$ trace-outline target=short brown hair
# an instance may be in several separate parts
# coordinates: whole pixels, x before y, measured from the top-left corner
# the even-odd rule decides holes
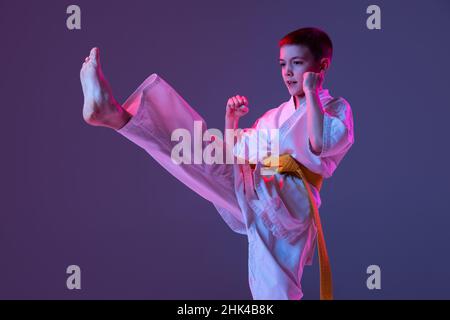
[[[290,44],[296,44],[303,45],[309,48],[310,51],[314,57],[315,60],[318,61],[322,58],[327,58],[332,59],[333,48],[332,41],[325,31],[312,27],[308,27],[306,28],[301,28],[297,30],[291,32],[283,37],[279,42],[279,47]]]

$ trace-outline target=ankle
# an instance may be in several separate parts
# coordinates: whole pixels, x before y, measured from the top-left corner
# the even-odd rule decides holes
[[[115,118],[113,119],[111,124],[111,128],[115,130],[118,130],[122,128],[129,122],[132,117],[132,115],[125,110],[120,104],[117,104],[117,109],[118,111]]]
[[[118,130],[125,126],[132,117],[132,115],[125,110],[120,104],[115,101],[111,102],[111,108],[108,109],[103,107],[94,107],[88,114],[83,112],[83,117],[86,123],[93,126],[101,126],[110,128],[116,130]]]

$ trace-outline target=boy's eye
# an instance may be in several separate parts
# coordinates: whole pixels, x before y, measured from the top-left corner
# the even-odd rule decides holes
[[[299,64],[301,65],[305,62],[302,61],[294,61],[294,64],[298,65]],[[280,66],[283,67],[285,66],[285,63],[280,63]]]

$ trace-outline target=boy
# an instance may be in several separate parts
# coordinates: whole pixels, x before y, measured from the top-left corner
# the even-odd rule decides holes
[[[203,131],[207,127],[200,115],[185,102],[168,83],[154,73],[146,79],[122,106],[115,101],[110,88],[101,71],[98,49],[94,48],[86,59],[80,74],[84,95],[83,117],[90,125],[110,127],[145,150],[159,163],[173,175],[204,198],[212,202],[231,229],[248,237],[249,251],[248,271],[250,288],[254,299],[302,299],[301,281],[304,265],[311,265],[316,241],[319,237],[319,256],[326,289],[321,292],[321,299],[332,299],[331,280],[325,246],[316,209],[321,203],[319,192],[323,178],[329,178],[353,143],[353,118],[350,106],[343,98],[333,98],[322,86],[325,71],[329,68],[332,56],[332,43],[327,34],[316,28],[303,28],[287,34],[280,42],[280,63],[283,79],[292,98],[277,107],[268,111],[253,124],[254,129],[279,129],[279,150],[281,154],[288,154],[290,162],[301,175],[286,174],[281,169],[270,178],[260,175],[264,163],[248,164],[175,164],[171,158],[171,151],[174,144],[170,136],[175,129],[183,128],[194,134],[194,121],[201,121]],[[227,103],[225,121],[226,129],[237,129],[240,117],[248,113],[248,99],[239,95],[230,98]]]

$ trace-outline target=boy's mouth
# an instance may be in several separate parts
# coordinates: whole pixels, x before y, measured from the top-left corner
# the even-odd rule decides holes
[[[292,80],[288,80],[287,82],[286,80],[286,84],[290,87],[293,86],[297,84],[297,81]]]

